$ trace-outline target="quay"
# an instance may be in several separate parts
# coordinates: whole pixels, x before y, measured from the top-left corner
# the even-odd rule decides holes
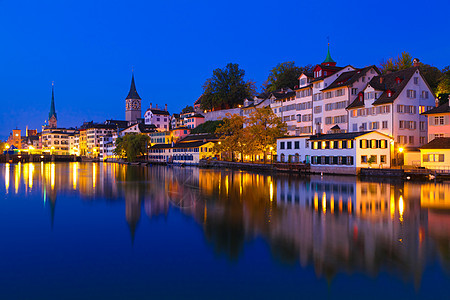
[[[81,157],[73,155],[62,155],[40,154],[36,154],[23,153],[19,154],[0,154],[0,163],[17,163],[22,162],[20,163],[37,162],[68,162],[81,161]]]

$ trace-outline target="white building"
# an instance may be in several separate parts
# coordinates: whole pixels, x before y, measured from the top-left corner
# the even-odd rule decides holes
[[[190,164],[194,165],[199,163],[200,160],[206,158],[214,156],[213,151],[214,142],[208,141],[195,141],[191,142],[182,142],[174,144],[156,144],[150,147],[148,157],[150,162],[170,163],[179,164]]]
[[[158,107],[156,104],[156,108],[152,108],[152,104],[150,102],[150,108],[145,112],[144,116],[145,124],[148,125],[155,125],[158,131],[165,131],[169,130],[170,119],[171,117],[168,111],[167,110],[167,104],[165,105],[165,109],[163,110],[158,109]]]
[[[363,90],[359,93],[348,107],[349,115],[349,131],[353,132],[369,130],[376,130],[381,132],[394,138],[397,147],[418,147],[427,143],[427,117],[420,114],[435,106],[435,100],[431,89],[423,77],[418,67],[412,67],[407,69],[391,73],[373,77]]]
[[[70,149],[69,136],[75,135],[76,129],[54,128],[48,128],[43,129],[41,136],[42,150],[47,150],[53,154],[63,155],[67,155],[71,154]]]
[[[278,161],[283,162],[302,162],[311,164],[311,172],[319,173],[352,174],[358,174],[360,168],[366,168],[370,167],[379,168],[387,168],[391,166],[391,138],[384,134],[375,131],[367,132],[343,133],[316,135],[308,137],[307,136],[279,138],[277,141],[277,147]]]
[[[116,133],[112,133],[114,134],[109,134],[102,136],[100,143],[99,152],[99,158],[104,161],[113,159],[116,157],[113,152],[116,147],[115,146],[116,139],[118,138],[118,134]]]

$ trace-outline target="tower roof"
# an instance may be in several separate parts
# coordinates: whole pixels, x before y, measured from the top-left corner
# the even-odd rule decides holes
[[[54,95],[54,85],[52,82],[52,92],[51,105],[49,113],[49,120],[53,115],[57,120],[57,116],[55,108]]]
[[[328,50],[326,58],[323,63],[335,63],[335,61],[331,58],[329,44],[328,42]]]
[[[128,99],[137,99],[142,100],[137,92],[135,85],[134,76],[134,74],[132,74],[132,77],[130,89],[127,97],[125,98]]]

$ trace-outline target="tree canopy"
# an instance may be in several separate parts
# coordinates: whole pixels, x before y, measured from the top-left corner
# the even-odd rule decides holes
[[[186,107],[182,109],[181,113],[183,114],[185,113],[194,112],[194,110],[193,106],[187,105],[186,106]]]
[[[402,52],[401,54],[396,57],[387,59],[387,60],[381,62],[380,65],[380,71],[383,73],[392,72],[400,70],[406,69],[413,66],[412,57],[408,52]]]
[[[303,73],[309,73],[313,71],[313,65],[307,65],[303,67],[299,67],[295,65],[295,62],[291,62],[286,62],[280,63],[270,71],[267,81],[263,85],[263,89],[267,92],[272,92],[287,87],[292,89],[299,84],[299,76]]]
[[[223,124],[223,120],[219,120],[215,121],[207,121],[199,125],[190,131],[192,134],[205,133],[215,133],[217,127]]]
[[[277,117],[269,107],[265,108],[257,109],[248,118],[244,116],[227,114],[227,118],[223,119],[223,124],[217,128],[216,132],[220,137],[219,142],[215,147],[215,151],[223,153],[226,159],[234,160],[235,154],[240,154],[241,160],[247,155],[261,154],[262,153],[265,159],[268,151],[273,151],[276,147],[276,138],[286,135],[287,127],[280,117]]]
[[[118,137],[116,140],[116,147],[114,150],[114,154],[122,158],[126,158],[130,162],[136,161],[138,156],[144,156],[147,152],[147,148],[146,148],[149,143],[150,138],[146,135],[130,133],[132,134],[127,134],[122,137]]]
[[[243,104],[244,99],[252,97],[255,93],[255,83],[251,81],[245,81],[245,71],[239,68],[238,64],[229,63],[225,68],[221,69],[219,68],[214,70],[211,78],[207,79],[203,87],[203,91],[201,103],[201,108],[207,110],[212,110],[233,108],[240,104]]]

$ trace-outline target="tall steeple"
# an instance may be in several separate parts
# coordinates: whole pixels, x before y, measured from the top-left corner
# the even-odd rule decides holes
[[[336,64],[336,62],[331,58],[330,51],[330,44],[328,39],[328,50],[326,58],[322,64],[323,65],[335,66]]]
[[[57,126],[57,116],[55,108],[54,95],[54,82],[52,82],[52,93],[51,104],[49,113],[48,122],[50,128],[56,128]]]
[[[142,100],[137,92],[135,85],[134,74],[134,72],[132,72],[132,76],[130,88],[128,95],[126,98],[127,99],[137,99]]]
[[[132,76],[130,88],[128,95],[125,100],[126,102],[126,119],[129,123],[129,124],[138,122],[136,120],[141,118],[141,99],[136,89],[134,77],[134,72],[132,72]]]

